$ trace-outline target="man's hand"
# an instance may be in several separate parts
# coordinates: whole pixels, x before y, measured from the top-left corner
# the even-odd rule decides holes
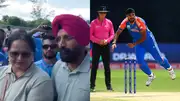
[[[106,45],[108,44],[108,41],[107,40],[103,40],[104,42],[103,41],[104,45]]]
[[[104,44],[104,40],[100,40],[100,43],[99,43],[102,47]]]
[[[113,43],[112,46],[112,50],[113,52],[116,47],[117,47],[115,43]]]
[[[34,29],[38,32],[47,32],[47,30],[46,30],[48,26],[46,25],[40,25],[36,28]]]
[[[28,32],[28,34],[32,36],[34,34],[37,32],[41,32],[46,33],[47,32],[46,28],[49,26],[45,25],[39,25],[38,27],[33,29]]]
[[[135,44],[133,43],[129,43],[127,44],[129,48],[134,48]]]
[[[99,45],[102,46],[109,44],[108,43],[108,41],[106,40],[100,40],[100,41]]]

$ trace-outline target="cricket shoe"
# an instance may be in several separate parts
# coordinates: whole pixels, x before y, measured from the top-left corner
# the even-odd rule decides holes
[[[95,88],[91,88],[90,91],[91,92],[96,92]]]
[[[114,91],[112,87],[110,86],[111,87],[107,87],[107,89],[109,92],[113,92]]]
[[[173,81],[176,77],[176,75],[173,69],[172,69],[168,71],[171,78]]]
[[[146,82],[146,86],[150,86],[150,85],[152,82],[156,77],[154,74],[153,72],[151,76],[148,76],[148,80]]]

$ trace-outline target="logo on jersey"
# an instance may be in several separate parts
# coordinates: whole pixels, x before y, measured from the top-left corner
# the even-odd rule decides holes
[[[96,26],[96,28],[99,28],[101,26]]]
[[[108,28],[108,25],[103,26],[106,28]]]
[[[133,32],[139,32],[139,30],[137,26],[136,26],[130,30]]]
[[[133,32],[139,32],[138,27],[137,26],[133,28],[130,27],[130,25],[127,25],[127,29]]]
[[[130,29],[130,25],[127,25],[127,29],[129,30]]]
[[[139,30],[137,29],[131,29],[132,32],[139,32]]]

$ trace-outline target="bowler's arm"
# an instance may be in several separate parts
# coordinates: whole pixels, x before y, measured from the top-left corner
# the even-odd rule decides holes
[[[126,17],[121,23],[118,29],[115,34],[114,41],[113,39],[113,44],[116,44],[117,40],[119,36],[126,27],[126,24],[128,21]]]
[[[119,28],[118,29],[117,31],[116,31],[114,39],[112,43],[115,44],[116,44],[118,38],[120,34],[121,34],[123,30]]]

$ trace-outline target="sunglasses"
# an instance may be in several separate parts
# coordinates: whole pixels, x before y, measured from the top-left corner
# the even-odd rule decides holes
[[[13,51],[15,52],[11,51],[13,52],[8,52],[10,53],[10,57],[16,58],[21,55],[23,58],[27,58],[31,56],[31,52],[17,52]]]
[[[49,49],[47,48],[53,49],[57,48],[57,44],[54,44],[50,45],[45,45],[41,46],[44,48],[42,49]]]

